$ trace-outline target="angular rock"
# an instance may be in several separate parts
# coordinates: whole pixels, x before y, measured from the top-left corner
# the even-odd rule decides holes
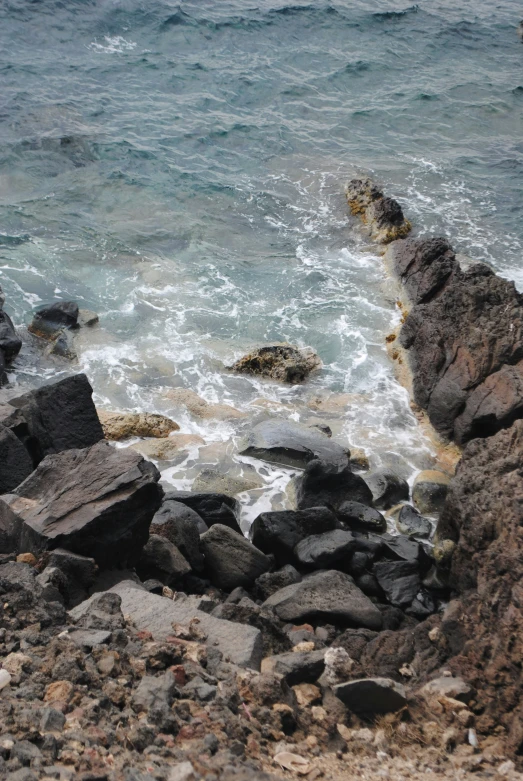
[[[274,673],[281,675],[289,686],[294,686],[303,683],[314,683],[320,678],[325,668],[325,649],[321,649],[307,652],[295,652],[293,651],[275,656],[267,657],[262,661],[261,672]]]
[[[365,482],[372,492],[372,501],[375,507],[381,509],[387,509],[395,505],[404,500],[408,500],[410,491],[408,484],[405,480],[389,470],[384,469],[374,471],[365,475]]]
[[[209,527],[217,523],[227,526],[241,534],[241,530],[238,522],[239,504],[235,499],[224,494],[205,493],[198,493],[182,491],[169,491],[165,496],[165,500],[178,502],[185,505],[196,512],[203,520],[205,524]]]
[[[204,559],[200,546],[200,537],[208,528],[202,518],[193,510],[180,502],[172,500],[165,500],[160,508],[153,518],[151,525],[151,533],[164,537],[177,547],[180,552],[195,571],[203,571]]]
[[[22,345],[22,341],[17,334],[12,321],[5,311],[0,310],[0,351],[3,357],[3,365],[10,363],[19,353]]]
[[[348,501],[340,504],[337,509],[336,513],[339,520],[345,525],[352,529],[373,531],[378,533],[387,531],[387,522],[383,515],[375,509],[354,501]]]
[[[77,327],[79,310],[77,302],[71,301],[60,301],[49,305],[45,305],[39,308],[35,313],[32,321],[28,328],[32,333],[44,339],[53,340],[64,327],[68,329]]]
[[[410,505],[404,505],[400,511],[396,523],[399,532],[408,536],[412,536],[424,538],[430,537],[432,530],[432,526],[429,520],[422,516],[420,512]]]
[[[364,213],[371,203],[384,197],[382,191],[371,179],[367,177],[368,178],[356,179],[351,180],[346,187],[346,195],[352,214],[356,215]]]
[[[240,454],[258,458],[274,463],[293,467],[304,468],[311,460],[319,458],[327,463],[346,466],[348,458],[347,453],[342,447],[317,430],[291,421],[278,419],[269,419],[261,422],[252,429],[240,446]]]
[[[347,624],[380,630],[382,623],[381,613],[371,601],[365,596],[348,575],[335,571],[325,571],[309,576],[299,583],[288,586],[275,593],[264,602],[264,606],[272,608],[280,619],[293,622],[313,620]]]
[[[369,230],[370,235],[373,240],[382,244],[387,244],[401,238],[407,236],[411,229],[411,225],[409,221],[405,219],[401,206],[395,199],[385,197],[372,201],[365,211],[364,220]]]
[[[201,544],[205,559],[205,566],[210,576],[212,583],[222,590],[230,591],[239,586],[251,586],[258,577],[270,569],[271,563],[267,556],[241,535],[227,527],[220,524],[215,524],[205,533],[201,537]]]
[[[157,485],[159,474],[155,467],[133,451],[115,450],[108,442],[100,442],[92,447],[47,456],[27,480],[19,486],[15,493],[3,495],[0,499],[0,537],[2,550],[38,553],[56,548],[65,548],[79,554],[94,558],[98,565],[105,566],[136,558],[147,539],[150,522],[162,499],[162,489]]]
[[[309,536],[297,544],[294,550],[294,554],[297,560],[303,565],[317,569],[334,567],[338,564],[347,566],[351,555],[356,547],[356,542],[351,532],[340,529],[335,530],[321,534]]]
[[[441,511],[444,505],[448,490],[448,485],[450,481],[449,476],[436,470],[427,470],[419,473],[414,480],[412,495],[413,501],[417,509],[422,513],[436,513]]]
[[[166,538],[155,534],[151,534],[140,555],[136,565],[136,570],[139,576],[143,581],[152,578],[157,578],[166,586],[177,586],[185,576],[191,572],[191,566],[174,544]]]
[[[24,439],[24,444],[33,460],[35,467],[45,455],[80,448],[87,448],[103,439],[103,431],[92,400],[93,390],[85,374],[76,374],[51,384],[40,387],[21,396],[9,398],[8,404],[19,410],[27,427],[27,435]]]
[[[11,427],[6,427],[0,424],[0,494],[7,493],[13,490],[30,475],[34,468],[32,459],[22,442],[14,432]],[[8,408],[17,414],[12,407]]]
[[[118,441],[136,436],[141,437],[150,437],[159,438],[168,437],[170,433],[179,430],[179,425],[164,415],[144,412],[139,413],[127,412],[115,412],[104,410],[97,411],[106,439]]]
[[[418,566],[416,562],[404,561],[376,562],[373,567],[373,572],[380,586],[386,595],[389,602],[396,607],[404,608],[414,600],[420,589],[421,585]]]
[[[255,590],[260,599],[265,600],[275,592],[287,586],[301,581],[302,577],[300,574],[292,565],[289,564],[274,572],[267,572],[258,577],[255,582]]]
[[[419,690],[422,695],[428,698],[448,697],[468,704],[474,695],[474,689],[461,678],[452,676],[441,676],[430,681]]]
[[[256,518],[251,527],[251,538],[254,545],[265,553],[274,555],[278,564],[281,565],[295,561],[294,549],[298,543],[313,534],[317,534],[333,530],[337,525],[337,520],[334,514],[325,507],[312,507],[306,510],[298,511],[283,511],[263,513]]]
[[[336,685],[333,690],[338,698],[354,713],[369,717],[399,711],[407,705],[405,686],[387,678],[366,678],[346,682]]]
[[[287,343],[283,343],[259,348],[244,356],[233,364],[230,369],[236,372],[263,377],[286,383],[295,384],[305,381],[310,373],[321,368],[321,361],[315,352],[310,348],[298,348]]]
[[[161,675],[156,677],[150,676],[144,676],[138,685],[132,696],[132,706],[135,711],[140,712],[148,711],[155,706],[164,704],[170,706],[174,700],[177,690],[176,679],[172,671],[169,670]]]
[[[405,289],[410,301],[417,304],[430,300],[444,285],[456,266],[455,254],[447,240],[443,238],[433,238],[422,240],[409,238],[391,243],[387,249],[385,257],[400,280]]]
[[[302,510],[313,507],[324,506],[336,511],[344,501],[356,501],[370,506],[372,502],[372,493],[364,480],[358,475],[353,473],[347,462],[340,464],[334,464],[317,459],[308,463],[302,475],[294,480],[297,507]]]

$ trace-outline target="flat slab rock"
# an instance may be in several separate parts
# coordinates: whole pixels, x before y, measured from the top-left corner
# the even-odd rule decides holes
[[[207,635],[207,642],[217,647],[229,661],[239,666],[260,670],[263,652],[261,631],[253,627],[213,617],[195,607],[191,599],[176,601],[147,592],[138,584],[132,581],[123,581],[109,590],[121,596],[121,609],[123,614],[131,618],[135,627],[140,631],[150,631],[155,640],[163,640],[173,634],[172,623],[187,625],[194,619],[199,619],[198,628]],[[92,597],[69,612],[73,619],[78,620],[88,608]]]
[[[259,458],[270,462],[303,469],[309,461],[320,458],[323,462],[346,465],[348,460],[347,451],[316,428],[312,428],[290,421],[276,419],[263,421],[257,425],[248,433],[240,447],[240,454]]]
[[[262,606],[271,608],[282,621],[302,622],[308,620],[322,620],[334,623],[342,623],[377,630],[381,629],[382,623],[381,613],[371,601],[354,583],[349,575],[333,570],[316,573],[303,579],[301,582],[284,587],[268,598]]]
[[[396,712],[400,710],[407,705],[406,691],[404,686],[388,678],[368,678],[349,681],[333,687],[334,694],[354,713],[368,716]]]
[[[158,482],[160,476],[155,466],[131,450],[117,450],[105,441],[89,447],[46,456],[33,473],[11,494],[4,494],[0,499],[0,549],[4,552],[28,552],[36,554],[56,548],[64,548],[84,556],[92,557],[101,566],[111,566],[135,558],[147,540],[151,519],[161,503],[163,492]]]

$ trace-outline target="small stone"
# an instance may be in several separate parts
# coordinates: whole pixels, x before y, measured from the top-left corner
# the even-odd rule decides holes
[[[74,689],[73,685],[70,681],[62,680],[50,684],[47,686],[44,698],[44,702],[69,702],[72,696]]]
[[[33,567],[37,564],[37,558],[31,553],[22,553],[16,556],[16,561],[19,563],[24,563],[29,565]]]
[[[44,708],[41,713],[40,728],[40,732],[62,732],[66,719],[64,714],[59,710],[52,708]]]
[[[422,513],[437,513],[442,510],[448,491],[448,486],[450,481],[450,477],[444,473],[436,470],[426,470],[419,473],[414,480],[413,491],[413,501],[418,510]]]
[[[167,781],[192,781],[195,777],[195,772],[192,764],[188,761],[172,766],[169,770]]]
[[[23,671],[31,668],[32,664],[32,658],[22,653],[16,652],[14,653],[10,653],[2,662],[2,667],[14,676],[20,676]]]
[[[511,760],[506,760],[497,767],[497,773],[502,776],[506,776],[509,775],[515,771],[515,763]]]
[[[299,707],[307,707],[312,704],[316,703],[321,700],[321,690],[313,684],[309,683],[302,683],[292,687],[296,697]]]

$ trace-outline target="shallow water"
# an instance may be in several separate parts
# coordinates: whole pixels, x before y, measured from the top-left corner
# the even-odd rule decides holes
[[[340,441],[366,448],[374,465],[391,464],[409,477],[432,462],[433,450],[410,411],[407,393],[395,380],[383,339],[399,319],[392,289],[377,255],[347,211],[342,188],[353,173],[372,173],[397,197],[419,233],[445,233],[459,251],[487,261],[523,288],[522,264],[523,48],[515,33],[521,10],[517,2],[421,2],[414,6],[393,0],[294,3],[203,0],[178,3],[161,0],[5,0],[0,6],[0,268],[9,311],[19,326],[29,321],[33,307],[58,298],[73,298],[101,315],[100,328],[82,336],[79,361],[93,383],[98,405],[170,413],[186,431],[201,433],[208,442],[228,442],[243,426],[198,419],[173,406],[164,393],[171,386],[191,388],[210,401],[225,402],[258,418],[265,413],[251,403],[260,397],[286,405],[271,412],[298,420],[327,419]],[[223,367],[258,343],[285,340],[317,349],[325,367],[305,386],[286,388],[229,374]],[[247,521],[272,498],[281,507],[289,472],[249,460],[272,490],[244,496]],[[38,360],[27,345],[13,367],[12,381],[35,382],[65,367]],[[188,488],[195,473],[196,454],[164,471],[164,479]],[[346,393],[331,413],[309,407],[311,396]],[[205,455],[209,462],[236,457],[233,444]]]

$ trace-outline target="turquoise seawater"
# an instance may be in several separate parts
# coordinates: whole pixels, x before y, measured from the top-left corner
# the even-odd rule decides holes
[[[347,211],[342,189],[354,173],[372,174],[399,200],[419,233],[445,233],[459,251],[487,261],[522,287],[523,47],[516,33],[521,7],[512,0],[421,1],[377,0],[292,3],[274,0],[201,0],[181,3],[151,0],[1,0],[0,15],[0,281],[17,326],[28,322],[35,305],[68,297],[101,314],[100,328],[82,337],[78,364],[88,373],[101,406],[166,412],[209,441],[226,441],[236,432],[231,425],[198,420],[175,409],[164,393],[174,385],[193,389],[210,401],[224,401],[246,411],[260,397],[285,403],[278,413],[297,420],[308,420],[310,396],[331,393],[351,395],[334,428],[340,440],[366,446],[376,465],[396,460],[409,475],[430,462],[431,447],[410,411],[407,393],[395,380],[383,338],[398,321],[398,311],[380,259]],[[255,344],[284,340],[316,348],[325,368],[304,387],[284,388],[231,375],[223,367]],[[39,359],[26,346],[13,367],[12,381],[39,383],[41,376],[66,369]],[[164,476],[189,486],[188,461]],[[281,489],[287,473],[268,469],[264,479]]]

